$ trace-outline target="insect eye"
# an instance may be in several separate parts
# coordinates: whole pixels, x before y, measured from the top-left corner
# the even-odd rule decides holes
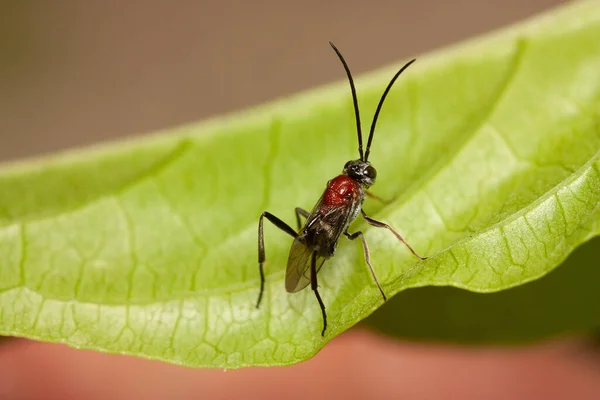
[[[349,167],[351,163],[351,161],[347,161],[349,162],[346,162],[344,166],[344,170],[347,170]]]
[[[371,179],[375,179],[377,175],[376,169],[369,165],[365,170],[365,173],[367,177]]]

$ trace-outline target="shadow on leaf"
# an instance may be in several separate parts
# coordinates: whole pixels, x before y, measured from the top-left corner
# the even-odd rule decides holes
[[[384,334],[401,337],[441,341],[479,343],[511,343],[529,341],[572,333],[592,331],[600,328],[600,307],[590,307],[590,304],[600,304],[600,270],[598,262],[600,255],[600,237],[586,243],[573,252],[562,265],[543,278],[527,284],[497,293],[481,294],[450,287],[428,287],[406,290],[397,295],[364,322]]]

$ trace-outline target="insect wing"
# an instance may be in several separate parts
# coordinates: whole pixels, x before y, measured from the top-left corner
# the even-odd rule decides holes
[[[317,222],[320,227],[321,235],[329,244],[333,244],[337,243],[341,235],[346,229],[350,221],[350,215],[355,206],[354,203],[342,206],[329,207],[326,212]],[[326,243],[322,243],[323,246]]]
[[[310,282],[310,270],[311,256],[314,250],[312,246],[307,245],[305,236],[302,235],[297,237],[292,244],[289,255],[286,272],[286,290],[290,293],[295,293],[305,288]]]
[[[305,288],[311,281],[310,269],[311,263],[311,256],[315,249],[315,243],[324,246],[335,246],[339,237],[345,228],[349,217],[349,209],[346,207],[332,209],[323,215],[317,213],[311,214],[307,220],[306,227],[308,233],[301,234],[293,242],[290,250],[286,272],[286,290],[290,293],[295,293]],[[324,263],[325,258],[317,256],[316,263],[318,272]],[[320,239],[316,239],[314,233],[319,232]],[[329,243],[318,243],[324,239]]]

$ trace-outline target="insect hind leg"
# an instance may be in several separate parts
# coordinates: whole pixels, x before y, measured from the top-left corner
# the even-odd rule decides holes
[[[364,252],[365,260],[369,268],[373,278],[383,298],[384,302],[387,301],[387,297],[384,292],[380,284],[370,261],[370,253],[369,248],[363,233],[360,231],[354,232],[356,233],[351,234],[346,231],[344,234],[347,238],[351,240],[355,240],[356,238],[360,237],[362,244]]]
[[[325,306],[320,295],[318,291],[317,270],[316,259],[317,261],[317,252],[315,251],[312,253],[310,269],[311,273],[311,287],[316,297],[318,302],[321,309],[323,321],[323,328],[320,336],[324,336],[327,326],[327,317],[326,313]]]
[[[312,274],[310,267],[308,270],[304,272],[303,276],[309,281],[311,280],[311,276],[313,275],[306,275],[308,274]],[[316,269],[317,273],[318,273],[326,260],[327,259],[322,259],[320,264],[318,265]]]
[[[258,235],[258,256],[260,277],[261,281],[260,286],[260,290],[256,306],[258,309],[263,296],[265,279],[264,272],[265,252],[263,228],[263,219],[265,218],[278,228],[296,239],[298,235],[289,225],[271,213],[264,211],[259,218]]]
[[[299,231],[302,227],[302,224],[300,218],[300,216],[303,216],[305,219],[309,217],[310,213],[307,211],[299,207],[296,207],[295,210],[296,219],[298,228]]]

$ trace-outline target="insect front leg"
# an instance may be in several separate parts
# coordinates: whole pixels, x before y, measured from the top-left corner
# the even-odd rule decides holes
[[[427,259],[427,257],[423,257],[417,254],[413,249],[403,238],[403,237],[390,226],[387,224],[376,220],[371,218],[372,217],[367,216],[363,209],[361,213],[363,217],[370,225],[381,228],[385,228],[391,231],[397,238],[399,240],[412,252],[412,254],[421,260]]]
[[[274,225],[294,238],[296,238],[297,234],[290,226],[280,219],[272,214],[265,211],[260,216],[258,228],[258,255],[260,278],[261,278],[260,291],[256,306],[257,309],[261,302],[264,290],[264,284],[265,282],[264,271],[265,253],[263,227],[263,219],[266,218]]]
[[[358,231],[352,234],[351,234],[346,231],[344,234],[347,238],[351,240],[355,240],[356,238],[360,237],[362,244],[364,252],[365,259],[374,280],[383,298],[384,302],[388,300],[378,280],[370,261],[370,254],[367,242],[362,232]]]
[[[367,196],[381,202],[381,203],[386,204],[386,205],[391,203],[391,200],[387,200],[380,197],[374,194],[367,190],[365,192]]]
[[[303,216],[305,219],[309,217],[310,213],[303,209],[298,207],[296,207],[295,210],[296,219],[297,221],[298,231],[302,228],[302,224],[300,218],[300,216]]]
[[[323,326],[322,335],[323,337],[327,326],[327,318],[324,304],[318,291],[317,272],[316,261],[317,257],[317,253],[316,251],[312,253],[310,269],[311,277],[311,288],[315,294],[316,297],[322,312],[323,322]]]

